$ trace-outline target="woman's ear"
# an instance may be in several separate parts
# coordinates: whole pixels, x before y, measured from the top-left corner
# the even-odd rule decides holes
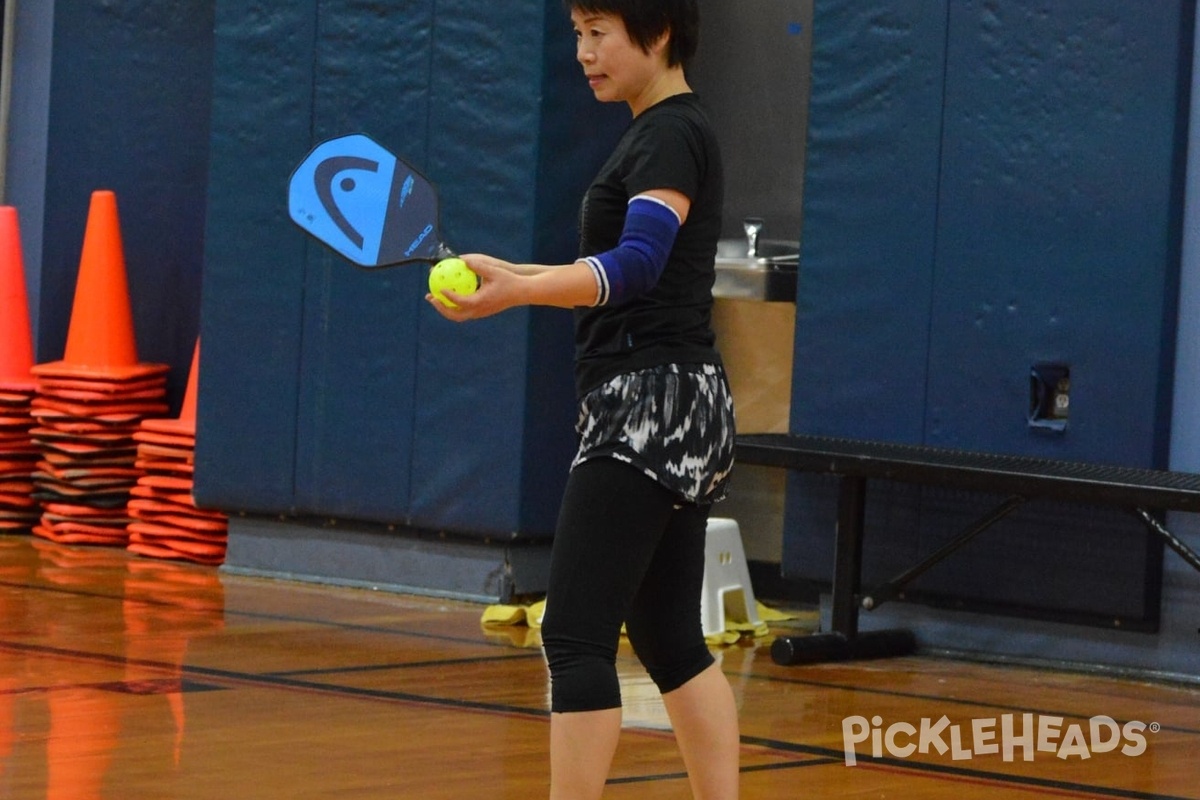
[[[667,53],[670,42],[671,32],[668,28],[656,39],[651,43],[650,50],[651,54],[659,55]]]

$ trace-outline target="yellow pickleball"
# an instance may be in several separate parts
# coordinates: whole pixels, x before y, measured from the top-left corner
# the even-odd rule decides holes
[[[446,289],[460,295],[470,295],[478,289],[479,283],[478,277],[461,258],[451,257],[438,262],[431,270],[429,276],[429,290],[439,302],[448,307],[453,308],[458,306],[441,294]]]

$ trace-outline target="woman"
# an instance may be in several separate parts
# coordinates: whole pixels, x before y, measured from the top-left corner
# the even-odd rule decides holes
[[[712,128],[685,78],[684,65],[696,50],[698,0],[567,0],[577,39],[577,58],[598,101],[628,103],[634,120],[584,196],[580,217],[580,260],[564,266],[514,265],[486,255],[463,256],[481,278],[480,290],[468,296],[445,293],[457,308],[426,298],[448,319],[465,322],[524,304],[576,308],[576,381],[580,402],[580,449],[572,466],[555,534],[542,635],[551,677],[551,799],[600,798],[617,742],[621,724],[621,699],[615,664],[622,622],[636,653],[660,689],[697,799],[737,797],[739,739],[736,706],[731,689],[704,642],[700,618],[705,528],[710,505],[723,496],[733,457],[733,408],[711,327],[712,288],[723,191],[721,161]]]

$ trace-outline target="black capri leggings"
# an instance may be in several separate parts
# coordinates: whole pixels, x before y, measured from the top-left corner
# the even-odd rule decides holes
[[[542,639],[551,676],[551,703],[553,712],[577,712],[621,707],[621,698],[615,663],[622,622],[637,655],[662,693],[676,689],[714,663],[703,636],[700,614],[706,524],[709,506],[678,505],[678,497],[632,466],[614,458],[598,458],[576,466],[568,479],[552,549],[546,609],[542,626]]]

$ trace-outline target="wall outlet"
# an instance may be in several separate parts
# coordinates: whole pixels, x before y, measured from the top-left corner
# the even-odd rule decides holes
[[[1066,429],[1070,412],[1070,365],[1059,363],[1040,363],[1032,366],[1030,372],[1030,395],[1028,415],[1028,423],[1031,428],[1045,431],[1062,432]]]

